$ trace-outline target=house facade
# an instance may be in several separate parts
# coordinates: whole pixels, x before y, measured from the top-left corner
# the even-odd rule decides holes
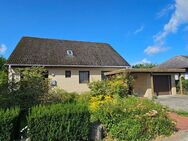
[[[89,91],[88,84],[90,82],[96,81],[100,80],[105,79],[104,73],[124,68],[128,68],[130,66],[110,45],[105,43],[87,42],[78,41],[62,40],[51,39],[28,37],[23,37],[19,42],[7,61],[7,65],[9,66],[9,81],[16,80],[20,79],[20,75],[15,73],[15,69],[21,67],[42,66],[46,68],[47,72],[47,76],[50,80],[53,87],[58,87],[66,91],[71,92],[76,92],[80,93]]]

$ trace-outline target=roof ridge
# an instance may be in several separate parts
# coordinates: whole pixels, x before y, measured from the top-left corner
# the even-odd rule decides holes
[[[72,40],[64,39],[59,39],[44,37],[40,37],[28,36],[24,36],[20,39],[29,38],[36,39],[49,40],[63,41],[76,42],[89,43],[103,44],[109,45],[112,46],[108,43],[102,42],[88,41]]]

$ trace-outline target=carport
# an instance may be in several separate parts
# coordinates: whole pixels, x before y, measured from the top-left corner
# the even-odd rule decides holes
[[[176,94],[175,75],[176,75],[179,77],[181,77],[181,73],[185,73],[185,69],[166,69],[152,68],[150,69],[122,69],[106,73],[104,74],[108,77],[119,74],[131,74],[135,78],[134,85],[134,93],[138,95],[138,96],[149,97],[163,95],[174,95]],[[180,90],[182,94],[182,88],[181,81],[180,82]],[[182,79],[178,79],[180,80]]]

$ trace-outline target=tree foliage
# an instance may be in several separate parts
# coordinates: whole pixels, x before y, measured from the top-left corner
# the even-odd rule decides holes
[[[20,80],[18,81],[13,81],[7,85],[3,85],[2,90],[3,88],[3,92],[1,91],[0,93],[1,101],[0,103],[1,107],[8,107],[15,106],[19,106],[23,109],[27,109],[36,104],[39,104],[42,100],[43,96],[48,92],[49,87],[49,83],[48,79],[45,79],[43,75],[43,72],[45,72],[45,69],[42,67],[32,67],[30,68],[20,68],[15,70],[18,75],[20,75]]]
[[[146,63],[144,64],[138,64],[131,66],[134,68],[152,68],[158,66],[155,64]]]
[[[6,59],[2,56],[0,56],[0,71],[2,71],[6,70],[6,65],[5,67]]]

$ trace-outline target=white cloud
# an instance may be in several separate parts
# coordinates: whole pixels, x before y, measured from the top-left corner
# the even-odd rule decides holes
[[[142,24],[142,26],[135,30],[134,33],[135,34],[137,34],[143,31],[144,30],[144,26]]]
[[[148,46],[144,51],[144,53],[148,55],[152,55],[163,52],[169,49],[170,48],[163,47],[159,45],[154,45],[152,46]]]
[[[175,33],[178,29],[179,26],[183,24],[188,24],[188,0],[176,0],[175,6],[175,10],[170,19],[168,23],[164,25],[163,30],[163,31],[159,33],[155,36],[155,40],[158,41],[164,40],[167,36],[167,35],[171,33]]]
[[[188,0],[175,0],[175,4],[174,5],[175,9],[169,21],[164,26],[162,31],[155,35],[154,36],[154,45],[150,46],[147,47],[144,51],[147,55],[156,54],[168,50],[168,48],[163,47],[165,40],[168,35],[172,33],[176,33],[177,32],[179,27],[184,24],[184,25],[188,25]]]
[[[168,5],[159,12],[157,13],[157,17],[160,18],[164,16],[171,11],[174,10],[175,6],[172,4],[170,4]]]
[[[137,64],[150,64],[152,62],[145,58],[143,59],[142,60],[137,62],[136,64],[135,62],[135,66]]]
[[[5,44],[0,44],[0,54],[4,54],[6,52],[7,48]]]

